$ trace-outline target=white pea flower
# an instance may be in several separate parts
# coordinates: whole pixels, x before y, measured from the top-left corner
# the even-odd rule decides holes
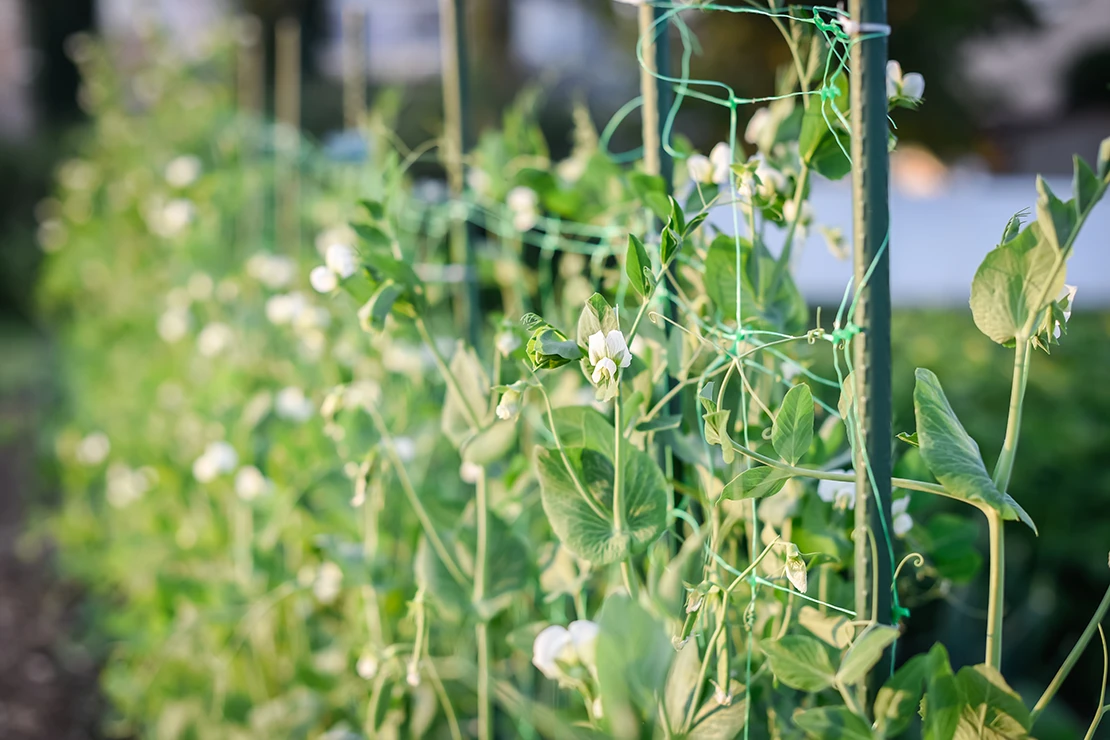
[[[365,653],[359,657],[356,663],[356,673],[365,680],[371,680],[376,677],[379,669],[379,662],[377,657],[370,653]]]
[[[1070,320],[1077,290],[1077,286],[1065,284],[1059,295],[1057,296],[1056,301],[1060,302],[1066,299],[1067,303],[1066,308],[1063,309],[1064,325]],[[1056,322],[1054,329],[1054,337],[1058,339],[1061,336],[1062,330],[1060,322]]]
[[[846,260],[849,255],[847,240],[841,228],[837,227],[818,226],[817,230],[824,238],[829,251],[837,260]]]
[[[539,216],[538,208],[539,200],[538,194],[531,188],[524,186],[518,186],[510,190],[506,199],[506,203],[509,209],[513,214],[513,225],[515,230],[522,232],[530,231],[535,225]]]
[[[900,63],[894,60],[889,60],[887,65],[886,86],[888,99],[900,98],[915,103],[920,102],[923,96],[925,85],[924,77],[919,73],[910,73],[903,75]]]
[[[795,544],[791,543],[788,546],[785,561],[785,573],[790,583],[801,593],[805,593],[807,589],[807,573],[805,561],[803,559],[798,548]]]
[[[174,188],[184,188],[194,183],[200,176],[202,167],[201,162],[197,157],[190,155],[185,155],[174,158],[166,167],[164,177],[167,183]]]
[[[686,161],[687,171],[691,180],[700,184],[707,184],[713,182],[714,168],[713,164],[709,158],[701,154],[692,154]]]
[[[171,238],[179,234],[193,222],[195,215],[195,208],[192,202],[187,199],[180,198],[164,203],[157,203],[148,209],[147,214],[148,225],[155,234],[164,238]]]
[[[497,350],[503,355],[507,356],[521,346],[521,339],[515,332],[506,330],[498,333],[495,340]]]
[[[476,484],[480,478],[483,472],[482,466],[470,461],[465,461],[460,465],[459,474],[462,481],[469,484]]]
[[[275,397],[274,408],[276,415],[282,418],[300,423],[308,420],[315,412],[315,406],[305,395],[301,387],[289,386],[278,392]]]
[[[563,160],[556,165],[555,170],[558,177],[568,184],[574,184],[585,174],[588,162],[586,158],[581,156],[573,156]]]
[[[270,488],[270,482],[261,472],[258,468],[252,465],[242,467],[237,471],[234,482],[236,493],[243,501],[252,501],[267,493]]]
[[[466,174],[466,183],[469,189],[481,196],[488,196],[491,186],[491,181],[489,175],[483,170],[475,168],[469,168]]]
[[[914,524],[912,517],[908,512],[908,507],[911,500],[909,494],[891,502],[891,512],[893,517],[892,528],[896,536],[903,537],[913,528]]]
[[[593,369],[591,379],[595,385],[607,384],[616,381],[619,376],[619,370],[627,367],[631,364],[632,357],[623,334],[618,330],[612,330],[606,335],[599,331],[588,338],[588,354],[589,362]]]
[[[337,289],[339,284],[338,276],[326,266],[321,265],[312,269],[309,276],[310,283],[314,290],[320,293],[330,293]]]
[[[325,265],[340,278],[345,279],[351,277],[358,269],[358,255],[352,247],[346,244],[337,243],[328,246],[325,255]]]
[[[83,465],[90,466],[98,465],[105,460],[110,452],[111,447],[109,438],[102,431],[95,431],[83,437],[77,445],[74,453],[77,461]]]
[[[594,698],[591,705],[591,713],[594,719],[601,719],[603,716],[603,703],[601,697],[599,696]],[[629,0],[617,0],[626,2]]]
[[[729,182],[731,175],[731,166],[733,162],[732,150],[727,142],[720,142],[713,147],[710,153],[709,158],[713,166],[712,181],[719,185],[724,185]]]
[[[303,294],[296,292],[272,296],[268,299],[265,306],[265,310],[268,320],[275,325],[284,325],[292,323],[308,306],[307,300]]]
[[[511,387],[505,390],[496,408],[496,414],[499,419],[507,421],[513,419],[519,414],[521,406],[521,392]]]
[[[533,647],[533,664],[549,679],[562,680],[568,677],[567,669],[573,669],[579,666],[592,670],[596,662],[596,647],[599,631],[598,624],[587,620],[576,620],[566,628],[559,625],[551,625],[540,632],[535,639]]]
[[[854,481],[818,480],[817,494],[822,501],[834,504],[835,509],[848,510],[854,509],[855,504],[856,490]],[[832,472],[846,474],[844,470],[831,471]]]
[[[315,246],[318,253],[322,256],[326,255],[328,248],[333,245],[338,244],[345,245],[351,248],[357,241],[357,235],[347,224],[326,229],[319,233],[315,240]]]
[[[799,210],[793,200],[786,200],[783,206],[783,213],[784,219],[788,222],[794,222],[796,219],[799,227],[803,227],[809,224],[813,219],[813,211],[808,201],[803,201],[799,215]]]
[[[106,497],[109,504],[115,508],[124,508],[140,498],[147,492],[157,476],[152,468],[142,468],[134,470],[121,463],[113,463],[108,469],[106,479]]]
[[[419,669],[417,661],[414,660],[409,663],[406,675],[406,682],[410,687],[415,688],[420,685],[420,680]]]
[[[313,584],[313,594],[320,603],[326,605],[333,603],[338,597],[341,591],[343,576],[342,571],[338,565],[330,561],[322,564],[316,574]]]
[[[290,258],[283,256],[259,252],[248,259],[246,263],[246,270],[249,276],[271,289],[277,289],[284,288],[292,282],[296,275],[296,263]]]
[[[401,436],[393,438],[393,446],[397,455],[403,463],[407,463],[411,462],[415,459],[417,448],[415,441],[411,438],[406,436]]]
[[[756,145],[771,119],[771,113],[769,107],[761,107],[753,114],[746,127],[744,137],[747,142]]]
[[[238,466],[238,455],[232,446],[223,441],[217,441],[209,444],[193,464],[193,475],[200,483],[209,483],[220,475],[232,472]]]
[[[234,333],[228,325],[218,322],[213,322],[206,325],[197,336],[197,348],[201,355],[208,357],[214,357],[230,347],[234,340]]]
[[[186,285],[186,290],[192,300],[201,301],[206,301],[210,299],[214,291],[214,282],[209,274],[201,272],[198,272],[191,275]]]

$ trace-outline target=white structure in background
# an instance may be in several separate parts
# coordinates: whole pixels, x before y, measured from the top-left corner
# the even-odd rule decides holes
[[[95,0],[97,26],[104,35],[119,38],[135,37],[141,29],[152,26],[165,30],[167,38],[186,56],[196,55],[202,50],[206,39],[215,28],[226,22],[233,5],[229,0],[128,0]]]
[[[29,133],[34,119],[31,89],[35,57],[28,43],[28,22],[24,0],[0,0],[0,138],[16,138]]]
[[[437,0],[331,0],[326,7],[327,34],[317,52],[321,70],[327,75],[338,78],[343,74],[343,15],[351,11],[360,11],[365,24],[363,42],[366,53],[364,64],[369,79],[384,82],[411,82],[438,76],[440,72],[439,23],[439,5]]]

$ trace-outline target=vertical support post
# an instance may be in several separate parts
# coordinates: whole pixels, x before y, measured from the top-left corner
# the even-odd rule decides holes
[[[444,117],[443,155],[450,193],[456,198],[461,196],[465,188],[464,154],[470,141],[469,120],[469,88],[467,77],[466,0],[440,0],[440,31]],[[451,261],[465,266],[464,281],[455,295],[455,314],[460,335],[466,336],[472,345],[478,341],[478,302],[477,279],[468,226],[464,219],[454,218],[452,224],[450,239]]]
[[[299,158],[297,153],[301,106],[301,29],[299,21],[293,18],[284,18],[276,25],[275,118],[279,125],[276,135],[275,153],[281,186],[280,192],[276,194],[275,241],[283,253],[292,253],[300,243],[300,204]]]
[[[362,7],[349,7],[343,10],[342,21],[343,106],[344,128],[349,131],[359,127],[366,110],[366,33],[367,13]]]
[[[852,341],[857,419],[856,460],[855,556],[856,608],[858,619],[873,619],[886,625],[892,622],[892,566],[887,533],[890,527],[891,471],[891,307],[889,277],[888,111],[885,82],[887,54],[887,36],[874,30],[886,25],[886,0],[850,0],[850,14],[862,37],[854,41],[850,54],[850,92],[851,96],[854,270],[859,299],[853,320],[861,331]],[[878,592],[872,592],[873,577]]]
[[[253,155],[254,147],[249,138],[257,121],[261,120],[264,108],[265,82],[265,54],[262,39],[262,25],[258,18],[253,16],[241,16],[238,21],[236,61],[236,97],[239,110],[243,117],[241,132],[243,145],[240,149],[240,164],[239,171],[245,193],[243,210],[237,215],[238,233],[237,243],[244,249],[254,250],[263,231],[265,221],[262,189],[256,181],[256,172],[246,166],[246,160]]]

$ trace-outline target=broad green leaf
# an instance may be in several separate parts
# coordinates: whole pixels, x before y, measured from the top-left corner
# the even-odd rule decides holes
[[[686,233],[686,228],[685,215],[681,206],[673,196],[668,196],[670,207],[670,212],[667,224],[667,227],[673,230],[675,234],[682,235]]]
[[[809,737],[824,740],[871,740],[875,737],[867,723],[844,706],[829,706],[797,711],[792,717],[795,725],[806,732]]]
[[[367,332],[371,332],[381,327],[392,308],[394,304],[404,291],[404,287],[388,279],[381,284],[366,303],[361,307],[357,313],[361,328]]]
[[[626,443],[622,448],[624,522],[622,532],[615,531],[613,512],[613,428],[602,420],[608,435],[598,429],[603,426],[584,414],[580,437],[559,433],[567,458],[566,463],[559,451],[538,448],[535,455],[536,472],[540,480],[543,506],[553,529],[565,546],[580,557],[596,564],[616,562],[642,550],[658,537],[665,527],[668,497],[665,478],[655,461],[648,455]]]
[[[837,679],[841,685],[850,686],[861,682],[881,658],[883,653],[899,636],[899,629],[893,626],[874,623],[867,627],[851,645],[842,660],[837,673]]]
[[[817,692],[831,686],[835,680],[835,671],[827,650],[822,643],[814,638],[801,635],[788,635],[778,640],[761,642],[760,646],[769,661],[772,672],[779,681],[789,687],[809,692]]]
[[[1036,527],[1022,508],[1011,498],[998,491],[986,469],[975,441],[969,436],[951,407],[935,374],[925,368],[918,368],[915,374],[914,405],[921,456],[932,473],[950,494],[968,501],[985,504],[997,510],[1008,520],[1021,520],[1036,532]]]
[[[448,384],[441,423],[442,431],[458,449],[476,430],[474,416],[479,423],[488,407],[488,394],[490,383],[474,351],[460,341],[448,367],[455,382]]]
[[[484,466],[497,462],[512,450],[519,436],[516,422],[496,420],[489,426],[472,435],[461,445],[460,452],[463,460]]]
[[[1070,240],[1076,224],[1076,211],[1056,197],[1044,179],[1038,175],[1036,182],[1038,197],[1036,206],[1037,222],[1046,241],[1056,250],[1060,250],[1066,246]]]
[[[1076,155],[1074,159],[1074,169],[1073,184],[1075,208],[1077,218],[1096,204],[1101,195],[1102,185],[1095,174],[1083,159]]]
[[[653,284],[651,278],[651,262],[643,242],[633,234],[629,234],[628,246],[626,254],[626,271],[631,285],[640,296],[646,297],[650,292]]]
[[[722,492],[723,497],[731,500],[754,499],[761,499],[778,493],[790,478],[790,474],[780,469],[767,466],[757,466],[744,471],[726,484]]]
[[[615,311],[600,294],[594,293],[586,302],[580,314],[577,329],[577,343],[583,347],[588,347],[590,336],[599,332],[606,336],[611,330],[619,330],[619,324]]]
[[[783,273],[776,290],[772,293],[776,261],[763,245],[754,248],[749,240],[740,237],[740,299],[743,321],[790,332],[802,331],[808,321],[808,309],[795,283],[788,273]],[[735,321],[737,305],[736,237],[721,234],[711,243],[706,256],[704,277],[706,291],[725,321]]]
[[[811,392],[805,383],[794,386],[788,391],[775,418],[772,429],[772,443],[779,455],[792,466],[808,452],[813,437],[814,405]]]
[[[934,645],[926,657],[927,662],[926,675],[926,696],[922,706],[922,715],[924,722],[923,740],[950,740],[954,737],[960,718],[962,707],[960,691],[950,666],[947,650],[939,643]]]
[[[735,740],[740,734],[744,727],[748,714],[745,701],[741,699],[734,699],[732,703],[726,706],[719,705],[714,701],[705,702],[695,718],[695,723],[690,733],[686,736],[687,740]]]
[[[874,704],[875,729],[881,734],[888,737],[894,737],[906,730],[918,710],[928,666],[926,655],[916,655],[899,668],[883,685],[877,693]]]
[[[656,415],[655,417],[646,421],[637,422],[635,429],[639,432],[652,432],[679,428],[683,420],[681,416],[675,415]]]
[[[672,663],[668,677],[664,697],[667,713],[671,721],[671,732],[679,732],[692,695],[699,681],[701,661],[698,648],[697,640],[688,640],[680,649]]]
[[[376,225],[368,224],[353,224],[352,227],[360,239],[372,248],[390,247],[392,243],[392,239],[383,229]]]
[[[988,252],[973,278],[970,303],[976,326],[987,336],[997,343],[1009,345],[1029,321],[1054,300],[1064,286],[1065,270],[1058,270],[1053,279],[1051,274],[1058,254],[1051,244],[1041,236],[1041,226],[1039,222],[1025,227],[1016,238]]]
[[[846,616],[836,613],[824,614],[818,609],[807,604],[802,606],[798,615],[798,623],[826,643],[838,649],[846,648],[850,643],[855,633],[855,628]]]
[[[1030,721],[1029,711],[1019,696],[1006,682],[1000,673],[991,666],[981,664],[962,668],[956,675],[956,683],[961,695],[963,705],[955,735],[958,740],[1021,740],[1029,737]]]
[[[657,696],[665,687],[670,666],[675,654],[665,627],[642,606],[622,593],[607,598],[598,615],[599,635],[597,645],[597,674],[604,716],[611,734],[616,737],[637,737],[644,718],[653,716],[656,710]]]

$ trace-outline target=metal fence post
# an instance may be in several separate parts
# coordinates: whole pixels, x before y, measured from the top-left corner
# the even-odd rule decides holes
[[[885,80],[887,55],[886,0],[850,0],[850,13],[860,36],[851,47],[850,80],[852,140],[853,228],[855,283],[860,292],[854,321],[861,331],[852,341],[858,433],[856,450],[855,569],[857,619],[872,618],[883,624],[892,623],[892,571],[886,535],[890,527],[891,471],[891,308],[889,278],[888,112]],[[878,593],[872,593],[872,571],[877,572]],[[875,557],[867,529],[874,533]],[[868,465],[876,487],[872,488]]]
[[[469,121],[469,88],[467,77],[466,0],[440,0],[440,19],[443,97],[444,101],[444,156],[449,188],[453,196],[457,198],[462,195],[465,185],[464,155],[470,140]],[[477,278],[467,221],[456,218],[451,225],[451,261],[465,266],[464,281],[455,296],[457,326],[461,335],[466,336],[472,345],[478,341],[479,325]]]

